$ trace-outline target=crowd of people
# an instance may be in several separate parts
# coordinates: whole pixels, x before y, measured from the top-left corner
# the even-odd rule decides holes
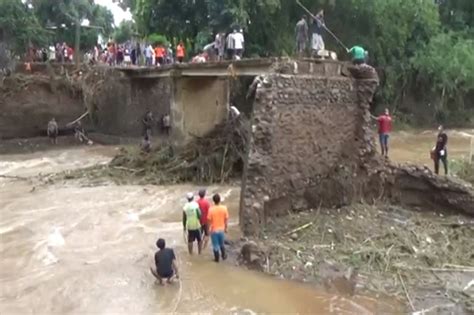
[[[210,238],[215,262],[227,259],[225,243],[225,237],[228,227],[229,213],[227,207],[222,204],[222,200],[220,194],[214,194],[212,198],[212,206],[206,197],[206,189],[201,189],[198,193],[198,199],[195,201],[195,195],[191,192],[186,195],[186,202],[183,208],[183,227],[184,235],[187,245],[189,254],[192,255],[196,243],[198,254],[201,254],[203,249],[207,247]],[[155,266],[150,268],[151,272],[162,285],[165,279],[170,284],[174,278],[179,278],[178,266],[176,260],[176,256],[172,248],[166,248],[166,241],[160,237],[156,244],[159,250],[154,254],[155,262]]]

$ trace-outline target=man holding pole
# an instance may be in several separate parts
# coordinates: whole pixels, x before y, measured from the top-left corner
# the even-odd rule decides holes
[[[312,49],[314,54],[317,55],[320,50],[325,50],[325,46],[324,41],[322,36],[322,32],[325,27],[324,18],[324,11],[320,10],[317,14],[316,16],[313,16],[312,27],[311,26],[312,34]]]

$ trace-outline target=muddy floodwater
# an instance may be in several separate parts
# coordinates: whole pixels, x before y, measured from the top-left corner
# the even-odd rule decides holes
[[[310,285],[284,280],[245,270],[228,263],[213,263],[209,247],[201,256],[188,256],[184,243],[181,220],[181,210],[186,192],[196,191],[199,187],[190,185],[168,186],[117,186],[113,184],[94,185],[83,181],[58,182],[51,185],[40,185],[29,177],[108,162],[116,152],[116,147],[93,146],[61,149],[29,153],[0,155],[0,288],[0,314],[79,314],[120,314],[183,313],[250,314],[259,313],[366,314],[396,313],[400,310],[397,302],[371,295],[350,297],[332,295]],[[165,238],[168,245],[174,248],[177,254],[181,277],[180,281],[164,287],[157,285],[149,273],[157,237]],[[406,160],[424,163],[414,151],[425,154],[425,147],[430,148],[433,136],[417,135],[418,143],[402,133],[392,138],[392,154],[397,161]],[[231,238],[239,238],[238,219],[239,188],[235,186],[212,186],[208,192],[218,192],[223,195],[231,213]],[[451,149],[454,154],[468,154],[470,139],[457,134],[452,143]]]

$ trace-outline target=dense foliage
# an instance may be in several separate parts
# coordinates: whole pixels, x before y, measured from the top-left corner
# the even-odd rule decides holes
[[[327,26],[348,46],[362,45],[369,51],[370,63],[376,67],[382,78],[382,87],[375,99],[376,112],[387,105],[395,110],[400,118],[421,117],[424,122],[443,121],[468,124],[474,112],[474,49],[474,0],[300,0],[313,12],[324,8]],[[148,41],[166,41],[174,44],[181,39],[185,42],[189,53],[195,52],[213,40],[215,33],[221,31],[229,32],[236,27],[243,28],[246,39],[246,57],[293,55],[295,46],[294,31],[295,24],[304,12],[294,0],[113,0],[124,8],[131,9],[135,22],[125,22],[113,31],[113,18],[108,10],[95,4],[93,0],[1,0],[0,5],[0,36],[17,52],[23,51],[28,44],[41,44],[47,40],[73,42],[76,22],[87,20],[98,28],[81,28],[81,45],[83,49],[89,48],[94,44],[97,34],[111,35],[120,42],[127,40],[136,35]],[[340,59],[348,59],[346,52],[327,32],[324,36],[327,48],[337,52]]]
[[[8,43],[13,53],[17,55],[23,55],[29,46],[40,47],[58,42],[67,42],[70,46],[75,44],[76,24],[82,25],[80,31],[80,41],[82,49],[88,49],[97,43],[97,38],[100,33],[107,38],[113,31],[113,15],[107,8],[97,5],[91,0],[0,0],[0,33],[2,41]]]
[[[356,44],[363,45],[369,52],[371,63],[377,67],[382,79],[382,86],[376,98],[377,110],[387,105],[400,113],[401,118],[408,118],[413,111],[426,122],[447,120],[468,125],[474,109],[474,70],[473,48],[474,28],[474,1],[470,0],[300,0],[313,12],[324,8],[327,26],[349,47]],[[304,12],[294,0],[115,0],[123,6],[131,9],[139,32],[145,36],[152,33],[166,34],[168,38],[189,39],[196,50],[212,40],[214,34],[219,31],[229,31],[236,26],[244,28],[247,45],[247,56],[272,56],[291,55],[294,51],[294,25]],[[329,49],[336,51],[341,59],[347,59],[345,50],[326,33],[326,44]]]

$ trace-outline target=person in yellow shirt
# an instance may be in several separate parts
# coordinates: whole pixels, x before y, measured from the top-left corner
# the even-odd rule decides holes
[[[209,209],[208,218],[208,223],[210,228],[211,234],[211,240],[213,249],[214,257],[215,262],[219,262],[220,254],[223,260],[227,258],[224,241],[225,237],[225,233],[227,233],[228,223],[229,216],[227,207],[220,204],[221,198],[219,194],[215,194],[212,199],[213,199],[214,205]]]

